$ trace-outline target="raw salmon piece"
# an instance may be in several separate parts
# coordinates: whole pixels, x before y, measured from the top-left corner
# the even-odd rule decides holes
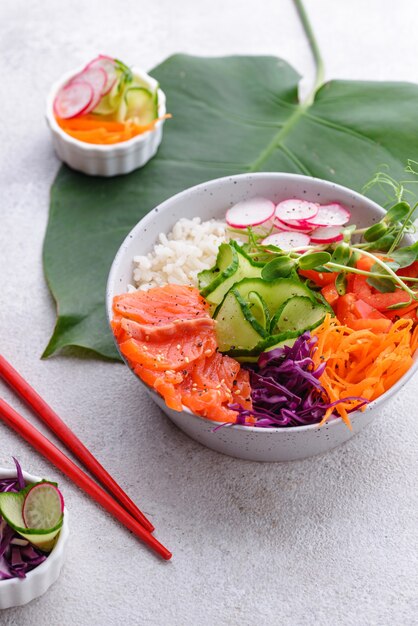
[[[164,399],[168,407],[177,411],[181,411],[183,407],[182,400],[182,391],[181,384],[185,377],[179,372],[157,372],[138,365],[133,368],[136,374],[145,382],[156,390]]]
[[[210,389],[205,391],[198,390],[194,390],[182,394],[182,398],[183,404],[192,410],[192,412],[203,417],[205,417],[214,421],[226,423],[235,423],[237,418],[237,413],[226,406],[220,402],[220,395],[219,390],[214,389]]]
[[[213,330],[215,326],[214,320],[209,317],[199,317],[199,318],[184,320],[176,320],[170,323],[162,325],[141,324],[133,320],[122,318],[120,322],[114,324],[119,340],[123,341],[130,338],[140,341],[161,341],[166,338],[170,339],[174,337],[181,338],[183,333],[189,334],[192,332],[200,333]]]
[[[115,314],[144,324],[161,325],[172,322],[177,319],[181,320],[192,319],[199,317],[210,317],[208,311],[209,306],[196,288],[169,284],[164,287],[157,287],[146,291],[138,291],[115,296],[113,302],[113,309]]]
[[[236,402],[241,403],[242,395],[246,395],[246,408],[251,408],[250,390],[248,373],[242,371],[239,363],[226,355],[216,352],[211,356],[196,362],[190,373],[192,387],[189,393],[183,396],[183,403],[196,413],[214,420],[235,423],[237,415],[236,411],[232,411],[226,406]],[[239,395],[234,393],[239,390]]]
[[[215,323],[209,316],[207,304],[195,288],[168,284],[166,287],[152,289],[147,292],[135,292],[115,297],[112,328],[123,354],[136,374],[163,397],[168,407],[177,411],[187,407],[195,414],[222,423],[236,423],[237,412],[228,408],[229,404],[239,403],[245,408],[251,409],[249,374],[233,359],[216,351],[217,346],[214,328]]]
[[[135,373],[145,382],[156,390],[164,399],[168,407],[178,411],[182,411],[183,405],[189,408],[193,413],[221,423],[236,423],[237,413],[227,407],[230,404],[238,402],[246,408],[251,408],[251,400],[249,396],[249,376],[247,371],[240,369],[239,364],[232,359],[226,358],[234,363],[229,363],[233,371],[239,370],[236,378],[231,381],[229,389],[219,378],[214,377],[216,363],[221,364],[225,356],[217,353],[216,358],[202,359],[185,369],[177,372],[170,370],[163,372],[149,369],[139,365],[134,366]],[[199,387],[195,380],[206,380],[206,384],[202,383]],[[223,374],[231,368],[221,368]],[[240,395],[235,395],[236,390],[240,390]],[[252,418],[248,418],[249,423],[254,420]],[[205,361],[209,362],[205,368]]]
[[[201,357],[208,356],[214,353],[217,347],[215,335],[212,329],[198,328],[191,326],[187,330],[167,337],[163,335],[149,336],[148,340],[139,341],[131,338],[119,344],[122,353],[131,363],[140,365],[149,368],[163,371],[167,369],[176,370],[186,367]]]
[[[249,374],[247,370],[240,368],[234,384],[232,393],[234,401],[241,405],[244,409],[252,409],[251,388]],[[251,419],[250,421],[256,421]]]
[[[181,386],[176,386],[166,380],[165,376],[160,376],[156,381],[154,385],[155,390],[163,397],[165,402],[168,407],[176,411],[183,411],[182,392]]]
[[[168,370],[163,373],[153,370],[144,367],[139,365],[134,365],[133,368],[134,372],[145,382],[150,386],[154,386],[155,381],[163,375],[168,383],[175,385],[179,385],[183,382],[184,378],[184,374],[181,372],[176,372]]]
[[[194,369],[192,373],[193,380],[200,388],[218,388],[219,383],[222,388],[230,390],[234,381],[240,370],[240,365],[237,361],[226,355],[216,352],[211,356],[199,362]]]

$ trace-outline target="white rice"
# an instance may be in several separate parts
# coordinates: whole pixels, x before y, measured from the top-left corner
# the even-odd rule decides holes
[[[145,291],[153,287],[163,286],[169,283],[183,285],[198,286],[197,276],[200,271],[212,267],[215,263],[219,245],[229,239],[226,233],[227,226],[225,222],[212,220],[203,222],[198,216],[192,219],[181,218],[168,235],[161,233],[152,251],[146,255],[135,256],[133,276],[135,287]]]

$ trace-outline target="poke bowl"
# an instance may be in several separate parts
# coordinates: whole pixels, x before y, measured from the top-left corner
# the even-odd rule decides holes
[[[156,242],[172,230],[181,219],[191,220],[198,218],[203,224],[211,220],[225,220],[225,211],[257,198],[272,202],[276,207],[290,199],[299,199],[322,206],[343,206],[350,214],[350,222],[361,231],[381,223],[386,213],[378,204],[356,192],[331,182],[299,175],[283,173],[255,173],[222,178],[198,185],[182,192],[165,201],[145,216],[132,230],[122,244],[113,262],[108,279],[106,298],[107,315],[114,332],[115,301],[128,291],[133,292],[134,275],[138,270],[138,259],[143,259],[153,251]],[[383,406],[406,384],[418,367],[416,355],[412,349],[407,370],[393,378],[390,388],[382,390],[378,397],[353,404],[350,412],[349,425],[337,414],[313,423],[294,424],[287,427],[279,426],[270,423],[268,428],[240,419],[241,423],[222,425],[221,420],[213,420],[195,413],[186,406],[170,408],[160,393],[156,392],[151,384],[138,379],[156,403],[179,428],[193,439],[214,450],[241,459],[278,462],[302,459],[325,452],[345,442],[369,424],[380,413]],[[403,233],[403,245],[411,245],[413,241],[411,235]],[[132,361],[122,349],[121,356],[132,369]],[[182,283],[180,275],[173,282]],[[276,250],[273,240],[272,253]],[[244,416],[250,413],[243,411]]]

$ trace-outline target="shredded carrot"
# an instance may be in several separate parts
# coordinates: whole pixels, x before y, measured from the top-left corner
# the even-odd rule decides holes
[[[103,119],[96,115],[86,115],[75,118],[66,119],[56,118],[58,124],[65,132],[76,139],[87,143],[98,144],[113,144],[126,141],[146,132],[154,129],[157,122],[161,120],[171,118],[171,114],[167,114],[154,120],[148,124],[143,125],[139,125],[129,121],[120,123],[107,119]]]
[[[124,123],[112,121],[112,120],[105,119],[101,116],[86,114],[78,117],[67,119],[56,118],[59,126],[65,130],[78,131],[99,129],[100,128],[104,128],[112,132],[117,132],[124,131],[125,127]]]
[[[313,356],[315,367],[325,360],[327,364],[321,382],[331,402],[350,397],[362,397],[371,401],[383,394],[399,380],[413,364],[412,356],[418,347],[418,325],[411,334],[413,324],[412,320],[400,319],[392,324],[388,331],[383,333],[375,333],[368,330],[354,330],[339,323],[338,319],[328,315],[320,327],[315,330],[315,334],[318,338],[317,348]],[[352,426],[347,412],[354,409],[360,402],[353,400],[347,400],[328,410],[321,423],[325,422],[333,410],[337,411],[349,428]]]

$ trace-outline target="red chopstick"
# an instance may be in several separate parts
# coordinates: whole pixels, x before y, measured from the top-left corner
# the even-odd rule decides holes
[[[151,523],[93,455],[56,413],[2,355],[0,355],[0,375],[22,398],[37,414],[40,418],[84,465],[114,496],[135,519],[149,532],[153,531],[154,527]]]
[[[0,397],[0,418],[20,435],[46,458],[71,479],[77,485],[117,519],[160,556],[167,560],[173,555],[148,531],[106,492],[65,455],[51,442],[23,417],[2,399]]]

